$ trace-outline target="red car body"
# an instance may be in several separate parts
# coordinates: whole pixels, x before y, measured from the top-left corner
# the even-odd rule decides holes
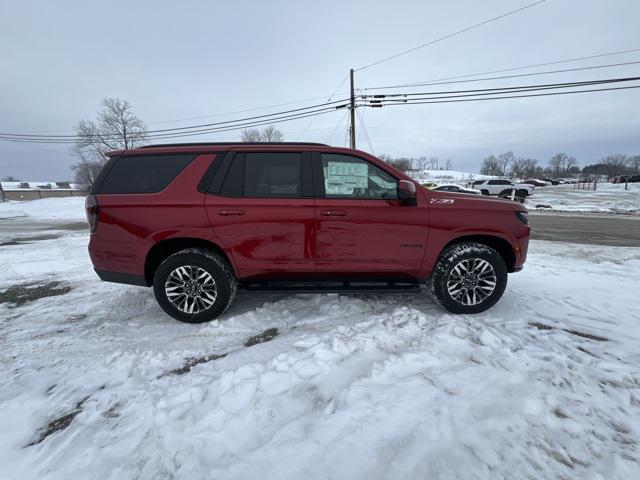
[[[452,243],[468,239],[491,246],[503,256],[509,272],[521,270],[526,258],[530,229],[514,212],[527,212],[522,205],[507,200],[429,190],[386,163],[362,151],[311,144],[227,144],[146,147],[110,154],[121,158],[155,154],[190,153],[198,155],[161,192],[144,194],[96,194],[92,197],[95,226],[89,244],[89,252],[98,275],[104,280],[150,286],[155,269],[169,254],[191,246],[210,248],[225,256],[239,281],[280,279],[367,278],[404,279],[422,282],[429,278],[440,253]],[[369,162],[398,180],[408,180],[416,184],[416,205],[404,206],[400,200],[326,198],[315,196],[304,198],[240,198],[207,193],[199,186],[227,153],[236,152],[301,152],[311,155],[319,152],[351,155]]]

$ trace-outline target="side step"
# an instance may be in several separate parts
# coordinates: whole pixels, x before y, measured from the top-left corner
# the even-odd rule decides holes
[[[253,281],[241,283],[238,288],[245,291],[267,292],[314,293],[393,293],[416,292],[420,290],[421,284],[413,282],[401,281],[376,282],[360,280],[349,280],[347,281],[319,281],[311,282],[273,281],[265,282]]]

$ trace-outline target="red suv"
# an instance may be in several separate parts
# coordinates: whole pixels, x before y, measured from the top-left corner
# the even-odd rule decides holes
[[[181,321],[197,323],[214,319],[226,310],[238,289],[307,292],[387,291],[392,292],[421,291],[421,284],[428,284],[439,303],[453,313],[479,313],[495,305],[505,290],[508,272],[520,271],[525,261],[530,232],[526,209],[515,201],[428,190],[388,164],[364,152],[309,143],[206,143],[159,145],[114,152],[94,184],[85,204],[91,231],[89,250],[96,272],[102,280],[153,287],[157,301],[166,313]]]

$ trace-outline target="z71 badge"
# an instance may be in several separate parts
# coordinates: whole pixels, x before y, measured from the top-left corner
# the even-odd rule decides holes
[[[448,198],[432,198],[430,201],[431,204],[452,204],[456,201],[454,199]]]

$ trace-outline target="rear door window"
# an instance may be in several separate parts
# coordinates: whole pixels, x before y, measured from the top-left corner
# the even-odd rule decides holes
[[[296,152],[248,152],[236,154],[227,173],[220,191],[221,195],[237,197],[274,198],[297,198],[311,196],[312,191],[309,165],[303,159],[303,154]]]
[[[110,167],[100,185],[96,185],[96,194],[133,194],[156,193],[167,187],[171,181],[198,155],[192,154],[174,154],[170,155],[147,155],[118,157]]]

